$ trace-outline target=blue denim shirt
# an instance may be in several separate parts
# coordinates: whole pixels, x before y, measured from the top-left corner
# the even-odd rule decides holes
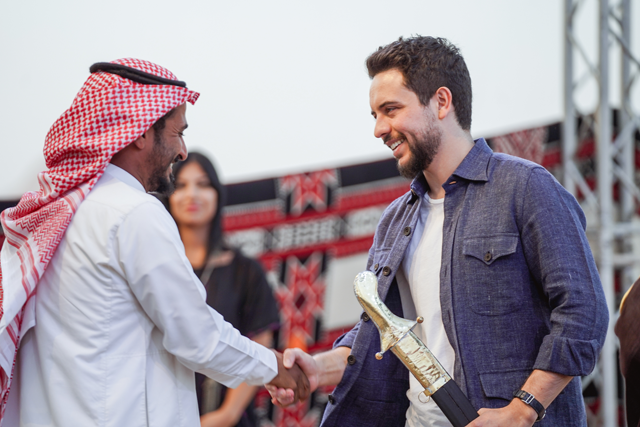
[[[483,139],[478,141],[443,187],[445,191],[440,301],[444,326],[456,354],[453,377],[476,408],[494,408],[506,406],[534,368],[577,377],[586,375],[593,370],[606,335],[608,315],[604,294],[585,233],[586,219],[576,200],[542,166],[511,156],[493,153]],[[365,316],[352,330],[338,339],[334,345],[351,347],[351,356],[342,380],[331,397],[323,418],[323,426],[403,426],[407,407],[408,372],[395,356],[389,355],[379,362],[374,356],[380,349],[379,334],[374,324]],[[405,253],[418,217],[419,206],[428,187],[422,174],[411,183],[411,191],[394,201],[385,211],[379,223],[366,267],[378,275],[380,296],[393,313],[403,315],[395,277]],[[547,416],[538,426],[585,426],[586,419],[579,378],[575,378],[547,409]]]

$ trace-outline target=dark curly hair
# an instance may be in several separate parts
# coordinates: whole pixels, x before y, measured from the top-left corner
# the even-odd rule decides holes
[[[378,49],[365,60],[369,76],[373,79],[376,74],[392,69],[397,69],[403,74],[405,86],[415,93],[422,104],[426,106],[439,87],[446,87],[452,92],[452,100],[457,120],[462,129],[469,131],[471,126],[472,98],[471,79],[465,62],[458,48],[445,39],[418,35],[405,39],[401,37],[396,41]]]

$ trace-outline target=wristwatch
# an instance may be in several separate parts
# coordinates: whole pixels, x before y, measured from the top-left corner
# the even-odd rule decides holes
[[[526,404],[533,408],[537,412],[538,416],[536,422],[540,421],[546,416],[546,411],[543,405],[531,394],[525,391],[520,389],[515,392],[513,396],[518,398],[522,400]]]

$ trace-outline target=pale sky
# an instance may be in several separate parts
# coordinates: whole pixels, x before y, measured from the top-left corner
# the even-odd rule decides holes
[[[460,47],[471,73],[474,93],[472,134],[478,138],[560,121],[563,116],[563,20],[561,0],[512,1],[508,0],[394,1],[367,0],[285,1],[135,1],[37,0],[20,2],[3,0],[0,6],[0,125],[3,154],[0,158],[0,199],[18,198],[25,191],[37,189],[36,174],[45,168],[41,150],[47,130],[69,105],[87,77],[90,64],[126,57],[139,57],[165,66],[202,95],[195,106],[188,105],[187,146],[213,156],[224,181],[229,183],[388,158],[392,154],[374,135],[368,95],[370,82],[363,64],[367,54],[401,36],[417,34],[446,37]],[[582,32],[595,41],[595,17],[586,10]],[[584,105],[595,105],[592,97],[585,97]]]

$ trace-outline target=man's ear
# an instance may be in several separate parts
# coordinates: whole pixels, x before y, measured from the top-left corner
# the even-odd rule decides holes
[[[146,131],[139,137],[130,144],[140,150],[144,150],[146,146],[152,143],[153,141],[154,136],[154,132],[153,128],[150,128]]]
[[[439,87],[436,91],[432,99],[434,99],[437,105],[438,117],[441,120],[445,118],[453,109],[452,98],[452,94],[450,90],[446,87]]]

